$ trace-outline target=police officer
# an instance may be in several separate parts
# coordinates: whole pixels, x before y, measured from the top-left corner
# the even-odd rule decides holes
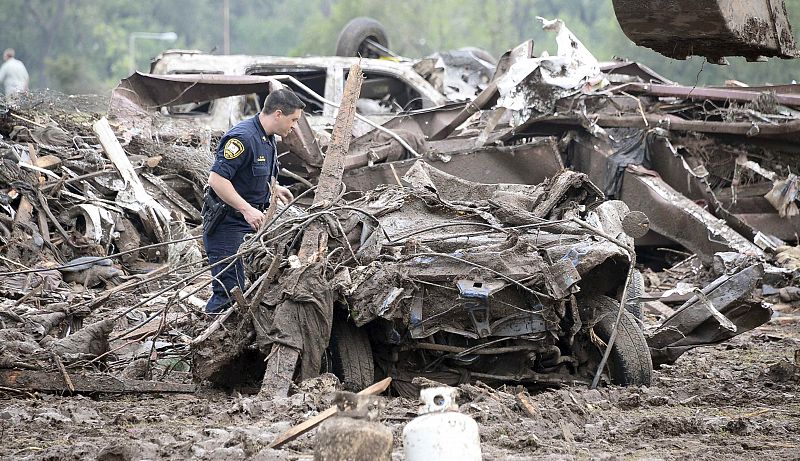
[[[276,147],[275,135],[287,136],[300,116],[305,105],[291,90],[281,89],[272,92],[267,96],[262,112],[252,118],[242,121],[227,132],[220,141],[209,177],[206,201],[217,202],[221,199],[227,206],[221,207],[226,210],[211,226],[208,218],[204,213],[204,243],[214,279],[212,283],[213,293],[205,308],[207,313],[218,313],[226,309],[232,301],[228,293],[237,286],[244,290],[244,267],[240,258],[228,268],[230,261],[214,264],[236,253],[246,234],[258,229],[265,219],[264,211],[268,207],[271,193],[275,193],[278,199],[287,204],[293,199],[290,190],[275,183],[274,191],[269,190],[279,169]]]

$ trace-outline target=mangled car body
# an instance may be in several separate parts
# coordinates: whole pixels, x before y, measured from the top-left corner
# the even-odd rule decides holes
[[[618,304],[613,299],[621,296],[631,263],[625,248],[596,235],[570,221],[570,217],[585,218],[610,235],[620,235],[626,209],[621,202],[600,203],[598,192],[582,175],[566,172],[539,186],[491,185],[476,184],[447,176],[420,162],[406,176],[414,191],[404,197],[402,209],[388,210],[378,218],[383,233],[392,239],[383,243],[384,248],[399,252],[397,261],[369,266],[350,275],[354,281],[347,305],[356,326],[377,322],[391,327],[381,339],[383,352],[397,350],[397,362],[377,362],[391,374],[438,372],[439,379],[449,371],[451,380],[482,379],[487,381],[531,383],[586,380],[595,373],[599,356],[597,344],[592,343],[590,330],[607,342]],[[649,358],[634,318],[625,312],[620,330],[626,336],[617,344],[610,368],[610,381],[619,384],[644,384],[649,382]]]
[[[383,186],[323,211],[331,237],[324,265],[319,269],[287,269],[268,290],[261,305],[250,311],[256,343],[267,351],[274,342],[302,349],[301,377],[318,372],[326,363],[350,386],[361,389],[373,381],[373,355],[378,374],[392,376],[399,391],[417,375],[453,383],[473,380],[547,384],[591,381],[613,329],[631,266],[631,239],[621,228],[628,209],[621,201],[603,202],[602,193],[581,174],[565,171],[540,186],[465,182],[418,161],[405,177],[412,187]],[[649,384],[651,364],[646,342],[634,316],[623,309],[605,380],[618,384]],[[288,213],[271,228],[245,247],[273,249],[254,252],[249,264],[254,279],[265,274],[276,257],[282,259],[294,253],[301,232],[319,211]],[[326,360],[320,353],[328,346],[326,338],[318,338],[307,325],[325,324],[326,309],[333,309],[331,344]],[[308,306],[288,315],[276,313],[276,306],[291,299]],[[200,377],[209,377],[215,367],[199,366]],[[292,275],[295,270],[304,270],[302,278]],[[199,354],[217,360],[214,354]]]
[[[302,98],[307,105],[305,111],[312,127],[319,130],[329,129],[341,98],[348,69],[358,61],[366,77],[358,104],[359,113],[378,123],[384,123],[397,113],[440,106],[448,102],[461,101],[472,98],[484,88],[494,70],[493,65],[476,57],[471,51],[457,50],[416,61],[335,56],[307,57],[284,57],[241,55],[214,55],[188,50],[164,51],[152,61],[150,73],[159,76],[201,75],[229,79],[229,83],[238,83],[230,78],[234,76],[266,77],[280,81]],[[260,109],[268,92],[266,85],[247,93],[242,92],[227,97],[211,94],[200,96],[186,102],[173,101],[157,104],[165,116],[178,126],[189,124],[215,131],[223,131],[243,119],[256,114]],[[372,129],[361,122],[356,124],[355,133],[362,134]],[[153,85],[165,85],[166,79]]]
[[[278,345],[302,351],[295,379],[304,379],[325,370],[334,372],[348,388],[363,389],[378,376],[392,376],[394,388],[403,395],[414,395],[413,377],[423,376],[449,385],[477,380],[497,384],[513,382],[531,386],[577,383],[649,384],[654,355],[659,364],[670,363],[692,347],[722,341],[767,321],[772,311],[750,296],[763,275],[763,267],[753,266],[713,282],[646,337],[641,328],[641,287],[637,285],[632,234],[642,235],[644,230],[622,201],[605,201],[602,192],[583,174],[565,170],[540,185],[484,184],[461,180],[417,160],[404,177],[411,187],[383,186],[330,204],[326,209],[285,210],[274,226],[243,245],[254,288],[265,295],[239,314],[238,330],[218,333],[196,349],[194,376],[232,386],[230,363],[258,370],[261,359],[245,352],[256,347],[269,357]],[[305,231],[314,220],[322,220],[330,237],[322,262],[304,266],[295,254]],[[610,343],[608,363],[600,370],[601,357]],[[279,261],[288,261],[288,266],[278,269]]]

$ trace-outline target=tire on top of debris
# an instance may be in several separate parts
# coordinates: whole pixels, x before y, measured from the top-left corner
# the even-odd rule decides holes
[[[368,334],[365,328],[358,328],[353,322],[349,320],[347,311],[339,308],[334,308],[334,314],[330,341],[327,352],[328,362],[328,370],[338,377],[346,391],[357,392],[373,384],[375,375],[372,350]]]
[[[626,310],[622,312],[617,334],[606,367],[607,372],[612,384],[624,386],[633,385],[649,385],[651,381],[652,362],[648,345],[636,319]],[[583,308],[594,312],[596,319],[594,326],[594,332],[604,344],[594,346],[598,353],[598,357],[602,355],[611,336],[618,311],[618,305],[616,301],[608,297],[599,295],[585,297],[578,303],[583,303]]]
[[[338,38],[336,46],[336,56],[351,57],[379,58],[384,55],[377,52],[365,42],[369,39],[388,49],[389,43],[385,28],[382,24],[373,18],[365,17],[357,17],[348,22],[341,31]]]

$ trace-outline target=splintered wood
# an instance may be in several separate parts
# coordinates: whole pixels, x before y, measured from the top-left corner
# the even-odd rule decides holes
[[[359,65],[355,64],[350,69],[341,104],[334,125],[331,141],[321,171],[312,209],[329,207],[341,190],[342,178],[345,165],[345,157],[349,149],[356,112],[356,103],[359,98],[364,77]],[[316,261],[321,255],[327,246],[328,237],[324,224],[316,221],[309,226],[304,235],[298,257],[305,263]]]
[[[170,221],[170,213],[164,206],[155,201],[145,189],[143,184],[105,117],[94,123],[92,127],[105,152],[124,180],[126,185],[126,194],[118,194],[117,203],[138,213],[144,224],[150,226],[154,234],[162,241],[168,240],[163,226]]]

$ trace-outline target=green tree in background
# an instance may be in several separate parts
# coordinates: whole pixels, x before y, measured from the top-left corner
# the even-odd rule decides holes
[[[617,57],[640,61],[669,78],[685,84],[720,84],[729,78],[753,84],[786,83],[800,79],[800,61],[771,60],[767,63],[749,63],[734,57],[730,66],[712,65],[697,57],[684,61],[671,60],[647,49],[635,46],[620,30],[610,0],[411,0],[401,2],[378,0],[307,0],[301,3],[284,0],[230,0],[230,45],[232,53],[300,56],[333,54],[339,30],[351,19],[358,16],[372,16],[385,24],[393,51],[409,57],[421,57],[438,50],[477,46],[498,55],[526,39],[534,38],[536,53],[556,51],[552,35],[542,30],[536,16],[563,19],[569,27],[601,61]],[[179,39],[173,43],[145,40],[136,41],[136,68],[147,72],[150,60],[165,48],[196,49],[207,52],[223,53],[223,0],[142,0],[135,2],[120,0],[0,0],[0,48],[13,47],[28,67],[34,88],[50,87],[67,93],[106,92],[128,75],[131,65],[128,43],[131,32],[175,32]],[[800,29],[800,0],[785,0],[795,30]]]

